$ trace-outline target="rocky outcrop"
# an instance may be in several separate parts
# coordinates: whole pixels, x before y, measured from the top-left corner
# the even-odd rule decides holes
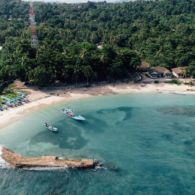
[[[95,168],[98,164],[98,162],[91,159],[84,159],[76,160],[66,159],[59,157],[55,156],[51,156],[31,157],[25,157],[14,152],[7,148],[3,147],[1,149],[1,156],[2,160],[3,160],[12,167],[17,168],[67,168],[86,169],[90,169]]]

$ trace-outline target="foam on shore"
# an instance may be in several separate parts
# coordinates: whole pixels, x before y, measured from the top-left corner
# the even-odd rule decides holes
[[[3,151],[3,147],[4,146],[0,145],[0,168],[9,168],[10,167],[8,163],[2,158]]]
[[[30,167],[32,168],[28,167],[30,168],[24,167],[26,168],[22,168],[23,170],[36,171],[48,171],[63,170],[68,170],[68,167]]]

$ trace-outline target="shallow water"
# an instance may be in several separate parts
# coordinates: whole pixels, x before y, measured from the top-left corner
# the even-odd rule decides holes
[[[89,171],[66,170],[40,171],[12,170],[0,169],[0,194],[12,195],[19,194],[39,195],[46,194],[95,194],[99,195],[104,194],[129,194],[162,195],[195,194],[195,96],[188,95],[162,94],[132,94],[130,95],[123,95],[96,97],[49,107],[33,113],[21,120],[5,128],[0,131],[0,143],[24,155],[56,155],[65,156],[71,158],[78,158],[82,157],[98,159],[103,162],[108,169],[106,170]],[[60,112],[60,108],[67,105],[87,118],[87,122],[81,123],[68,118]],[[56,126],[59,130],[59,134],[54,134],[45,129],[43,125],[45,121]]]

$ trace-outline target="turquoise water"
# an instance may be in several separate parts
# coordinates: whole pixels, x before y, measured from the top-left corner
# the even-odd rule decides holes
[[[85,195],[114,195],[112,194],[121,195],[182,195],[195,194],[195,96],[188,95],[162,94],[133,94],[129,95],[117,95],[89,98],[89,99],[66,103],[46,108],[32,114],[0,131],[0,143],[7,146],[15,151],[28,156],[39,155],[56,155],[65,156],[71,158],[77,158],[84,157],[97,159],[104,163],[107,169],[94,171],[90,170],[85,171],[71,170],[49,171],[0,170],[0,194],[13,195],[17,194],[26,195],[66,195],[78,194]],[[67,105],[83,115],[88,119],[85,123],[80,123],[67,118],[60,112],[60,108]],[[59,134],[54,134],[46,130],[42,124],[47,121],[59,128]]]

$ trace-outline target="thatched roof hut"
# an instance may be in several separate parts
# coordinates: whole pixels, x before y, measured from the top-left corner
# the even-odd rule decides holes
[[[151,70],[152,72],[157,74],[157,76],[161,78],[161,77],[165,77],[170,78],[172,77],[172,74],[170,70],[164,67],[160,66],[155,66],[157,67],[152,67]]]
[[[178,68],[173,68],[172,71],[173,76],[175,76],[177,78],[184,78],[186,75],[186,71],[187,67],[176,67]]]

